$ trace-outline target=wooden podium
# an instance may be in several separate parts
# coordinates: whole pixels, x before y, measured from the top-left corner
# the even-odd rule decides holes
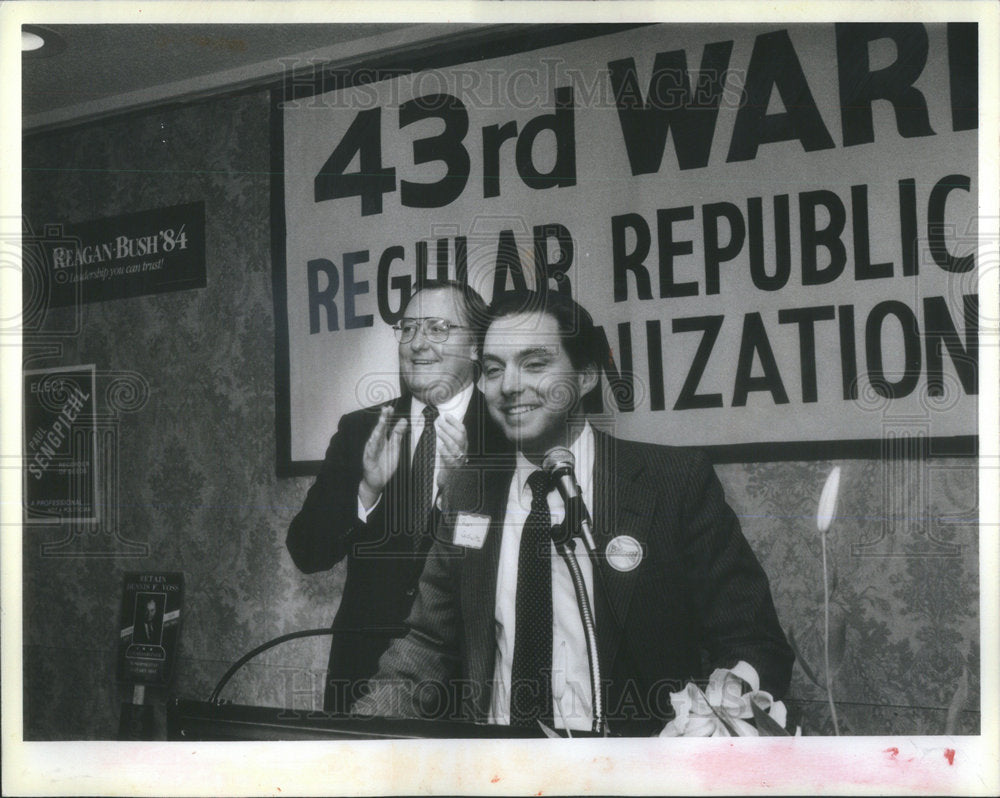
[[[398,718],[335,716],[324,712],[218,703],[172,698],[167,705],[167,740],[178,741],[320,740],[422,739],[426,738],[455,739],[541,738],[545,736],[541,729],[524,728],[464,722]],[[595,735],[573,731],[573,737]]]

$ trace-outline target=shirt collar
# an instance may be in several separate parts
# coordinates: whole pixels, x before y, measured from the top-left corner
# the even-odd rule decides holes
[[[575,459],[574,474],[584,496],[589,495],[590,484],[592,480],[594,461],[594,432],[589,422],[585,420],[578,434],[568,447]],[[531,490],[527,485],[528,477],[539,467],[527,460],[521,451],[516,452],[516,477],[520,496],[530,499]]]
[[[467,386],[447,400],[436,405],[440,415],[449,414],[460,420],[464,418],[470,402],[474,388],[474,384],[470,382]],[[423,419],[422,413],[426,405],[415,396],[412,397],[410,414],[412,419]]]

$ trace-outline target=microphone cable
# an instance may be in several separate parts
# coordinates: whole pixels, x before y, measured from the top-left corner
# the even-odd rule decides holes
[[[260,645],[244,655],[229,668],[216,685],[208,700],[209,703],[217,703],[219,694],[231,678],[242,666],[262,652],[289,640],[300,638],[315,636],[332,635],[335,630],[331,627],[325,627],[293,632],[282,635]]]

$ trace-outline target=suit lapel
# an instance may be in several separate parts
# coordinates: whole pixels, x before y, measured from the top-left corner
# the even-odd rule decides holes
[[[603,674],[609,677],[621,642],[621,637],[635,583],[643,566],[642,561],[634,570],[622,572],[610,566],[605,555],[608,544],[615,537],[627,535],[635,539],[645,551],[655,500],[650,490],[644,488],[639,477],[643,470],[641,461],[623,455],[615,438],[595,430],[594,499],[594,519],[599,568],[602,576],[595,581],[595,590],[601,595],[596,601],[599,659]]]
[[[489,415],[483,394],[475,387],[464,420],[472,465],[481,475],[482,501],[478,511],[490,517],[490,526],[482,548],[463,550],[461,601],[465,634],[464,676],[474,684],[488,686],[492,684],[496,653],[495,607],[497,575],[504,517],[511,479],[513,475],[512,448]],[[485,721],[488,716],[492,694],[491,689],[485,689],[476,694],[475,721]]]
[[[490,415],[485,403],[485,398],[479,388],[474,388],[466,414],[464,422],[466,429],[468,444],[468,453],[470,457],[486,455],[500,456],[512,452],[512,447]]]
[[[492,686],[496,649],[495,610],[497,575],[506,503],[513,469],[489,472],[484,481],[484,510],[491,518],[488,534],[481,550],[469,549],[464,551],[465,559],[462,566],[462,587],[461,598],[465,632],[465,675],[474,684]],[[488,714],[492,693],[491,689],[483,689],[476,696],[476,720],[484,722]]]
[[[464,419],[464,425],[466,429],[468,448],[468,455],[473,456],[480,454],[483,450],[484,429],[483,431],[485,409],[483,405],[483,397],[478,388],[474,388]]]

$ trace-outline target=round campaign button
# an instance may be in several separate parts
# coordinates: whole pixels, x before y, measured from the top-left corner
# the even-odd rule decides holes
[[[634,538],[628,535],[618,535],[608,543],[605,553],[609,565],[620,572],[629,572],[638,566],[643,558],[641,544]]]

